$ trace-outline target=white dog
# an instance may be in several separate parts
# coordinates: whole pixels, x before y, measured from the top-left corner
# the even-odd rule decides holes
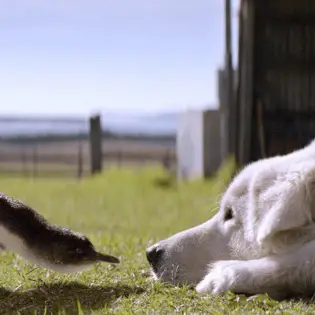
[[[219,212],[208,221],[198,226],[175,235],[154,245],[147,250],[147,256],[156,279],[175,284],[196,284],[196,290],[200,293],[209,292],[216,295],[229,290],[236,293],[251,294],[267,293],[272,297],[278,299],[313,295],[315,291],[315,140],[309,146],[290,154],[261,160],[249,165],[238,174],[229,186],[221,201]]]

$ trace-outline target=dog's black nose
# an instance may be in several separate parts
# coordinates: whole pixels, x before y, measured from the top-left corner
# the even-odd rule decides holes
[[[157,244],[154,245],[147,249],[146,254],[148,262],[153,266],[153,267],[157,265],[162,256],[164,252],[164,250]]]

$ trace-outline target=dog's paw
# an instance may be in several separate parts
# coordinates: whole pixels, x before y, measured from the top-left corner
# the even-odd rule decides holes
[[[201,282],[197,285],[196,289],[197,293],[211,293],[214,295],[218,295],[223,293],[229,290],[234,291],[237,286],[239,282],[246,278],[246,269],[243,268],[242,261],[234,261],[220,261],[213,264],[209,272]]]

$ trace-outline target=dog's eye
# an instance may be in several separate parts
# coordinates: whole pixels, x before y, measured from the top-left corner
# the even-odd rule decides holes
[[[228,207],[226,210],[225,214],[224,215],[224,221],[227,221],[233,219],[233,211],[231,207]]]

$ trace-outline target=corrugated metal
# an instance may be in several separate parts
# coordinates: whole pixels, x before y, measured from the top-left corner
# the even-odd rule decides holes
[[[315,137],[315,0],[307,0],[292,1],[286,0],[256,0],[254,4],[254,33],[253,86],[251,139],[250,160],[256,160],[264,155],[269,156],[286,153],[303,146]],[[261,116],[259,109],[261,105]],[[241,89],[245,87],[241,85]]]

